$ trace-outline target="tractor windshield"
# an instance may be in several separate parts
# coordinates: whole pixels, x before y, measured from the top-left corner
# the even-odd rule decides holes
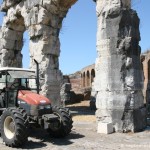
[[[14,81],[13,85],[14,83],[18,89],[29,89],[30,87],[30,90],[36,90],[37,86],[36,88],[36,76],[34,70],[33,72],[29,71],[18,71],[14,70],[16,71],[8,71],[10,78],[10,80],[14,80],[13,83]],[[7,78],[8,80],[8,77]]]
[[[6,88],[7,86],[7,88],[20,89],[29,89],[30,87],[30,90],[36,90],[37,86],[36,88],[36,76],[34,71],[28,71],[10,70],[12,71],[1,72],[0,81],[0,89]]]

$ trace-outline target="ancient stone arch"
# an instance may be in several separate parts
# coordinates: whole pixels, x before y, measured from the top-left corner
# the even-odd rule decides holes
[[[82,85],[81,83],[82,87],[83,88],[88,88],[92,86],[92,82],[94,81],[95,75],[95,64],[91,65],[90,65],[86,67],[81,70],[81,81]]]
[[[97,112],[97,118],[100,123],[111,124],[115,131],[127,132],[128,131],[138,131],[144,128],[146,125],[145,117],[146,111],[143,103],[141,70],[139,40],[140,40],[139,27],[139,19],[135,11],[131,10],[131,0],[94,0],[96,3],[97,22],[98,26],[97,33],[97,51],[98,55],[95,66],[95,76],[94,88],[97,94],[96,100]],[[61,28],[63,18],[65,17],[69,8],[78,0],[3,0],[2,11],[6,11],[6,15],[4,18],[4,22],[1,29],[1,40],[0,44],[1,54],[1,66],[15,66],[22,67],[21,52],[23,41],[23,31],[28,30],[30,38],[30,67],[34,69],[34,59],[37,59],[40,64],[40,75],[42,79],[41,82],[42,93],[53,100],[53,103],[58,103],[60,87],[61,73],[59,70],[59,64],[58,59],[60,51],[59,32]]]

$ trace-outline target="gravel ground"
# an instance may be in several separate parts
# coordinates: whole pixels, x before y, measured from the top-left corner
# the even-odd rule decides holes
[[[96,130],[96,123],[95,119],[94,112],[89,112],[89,108],[85,106],[78,106],[74,105],[76,106],[69,106],[73,113],[73,118],[74,122],[72,131],[68,137],[62,139],[58,139],[50,138],[48,134],[44,131],[39,129],[32,129],[30,136],[27,143],[21,148],[19,149],[41,150],[39,149],[50,150],[142,150],[149,150],[150,148],[150,128],[147,128],[145,131],[137,133],[131,133],[125,134],[121,133],[117,133],[106,135],[102,134],[98,134]],[[0,150],[10,150],[14,149],[15,150],[17,148],[10,148],[4,145],[1,138],[0,139]],[[78,108],[79,110],[79,116],[77,113]],[[84,108],[82,113],[82,108]]]

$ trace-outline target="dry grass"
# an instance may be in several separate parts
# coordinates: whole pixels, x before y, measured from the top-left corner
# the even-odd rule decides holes
[[[78,116],[73,116],[73,121],[83,121],[92,122],[96,122],[96,117],[92,115],[83,116],[85,115],[81,116],[80,115]]]

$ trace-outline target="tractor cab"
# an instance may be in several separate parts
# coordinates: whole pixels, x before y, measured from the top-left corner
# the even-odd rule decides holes
[[[21,92],[23,90],[38,91],[37,87],[38,88],[36,80],[37,79],[36,76],[35,71],[33,70],[18,68],[8,68],[4,67],[6,68],[0,68],[0,108],[3,108],[14,107],[18,105],[17,97],[19,92]]]

